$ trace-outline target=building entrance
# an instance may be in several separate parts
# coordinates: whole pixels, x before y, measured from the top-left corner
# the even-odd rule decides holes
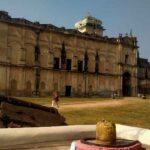
[[[122,84],[123,96],[131,96],[131,76],[129,72],[125,72],[123,75],[123,83]]]
[[[67,97],[71,96],[71,86],[66,86],[65,91],[65,96],[67,96]]]

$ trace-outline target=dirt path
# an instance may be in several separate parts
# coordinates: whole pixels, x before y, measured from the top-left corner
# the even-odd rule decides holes
[[[95,102],[97,101],[92,102],[80,103],[68,104],[64,104],[60,105],[60,106],[59,110],[62,111],[66,111],[72,109],[79,109],[88,108],[103,107],[113,107],[125,105],[130,104],[134,104],[136,100],[137,101],[140,102],[141,100],[141,102],[144,100],[137,98],[124,98],[122,99],[115,99],[103,101],[97,102],[99,101]]]

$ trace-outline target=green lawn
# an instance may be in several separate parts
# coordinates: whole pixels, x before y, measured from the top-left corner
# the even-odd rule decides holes
[[[78,124],[95,124],[99,121],[103,119],[105,119],[116,123],[133,126],[141,127],[150,129],[150,99],[142,100],[144,99],[136,100],[138,99],[129,100],[129,103],[125,104],[126,105],[116,106],[114,107],[113,105],[108,107],[104,106],[105,107],[86,108],[76,109],[76,107],[72,109],[66,108],[64,112],[63,108],[60,112],[66,119],[67,124],[73,125]],[[101,98],[60,98],[60,106],[79,103],[84,103],[93,102],[95,103],[99,101],[100,102],[104,102],[102,101],[108,102],[112,101],[113,104],[113,100],[109,99]],[[20,99],[36,103],[43,105],[51,104],[51,98],[27,98],[25,97]],[[123,99],[119,101],[124,101]]]
[[[80,110],[73,110],[61,112],[62,115],[65,116],[66,120],[67,123],[70,124],[95,124],[99,121],[103,119],[105,119],[116,123],[133,126],[141,127],[150,129],[150,102],[139,102],[138,104],[137,100],[135,104],[129,104],[124,106],[112,107],[95,108]]]

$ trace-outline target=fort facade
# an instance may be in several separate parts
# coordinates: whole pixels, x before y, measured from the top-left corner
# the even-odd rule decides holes
[[[17,18],[12,18],[6,11],[0,11],[0,94],[8,95],[25,96],[39,95],[42,96],[50,95],[55,90],[59,91],[61,95],[68,96],[90,96],[94,95],[105,96],[111,95],[114,92],[121,96],[136,96],[138,92],[138,88],[145,78],[145,71],[142,71],[143,67],[137,65],[143,60],[138,57],[138,50],[137,39],[132,34],[123,36],[120,33],[118,37],[112,38],[103,35],[104,28],[101,21],[91,16],[88,16],[75,24],[75,29],[71,29],[59,28],[51,24],[41,24],[38,22],[32,22],[25,19]],[[149,70],[146,71],[147,75],[150,76]],[[144,73],[144,78],[138,78],[143,76]],[[139,68],[141,68],[139,72]]]

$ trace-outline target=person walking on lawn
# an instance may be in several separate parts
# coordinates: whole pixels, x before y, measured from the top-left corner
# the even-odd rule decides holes
[[[59,108],[59,103],[58,105],[59,99],[59,93],[60,92],[57,91],[53,92],[52,99],[52,105],[50,106],[54,107]]]

